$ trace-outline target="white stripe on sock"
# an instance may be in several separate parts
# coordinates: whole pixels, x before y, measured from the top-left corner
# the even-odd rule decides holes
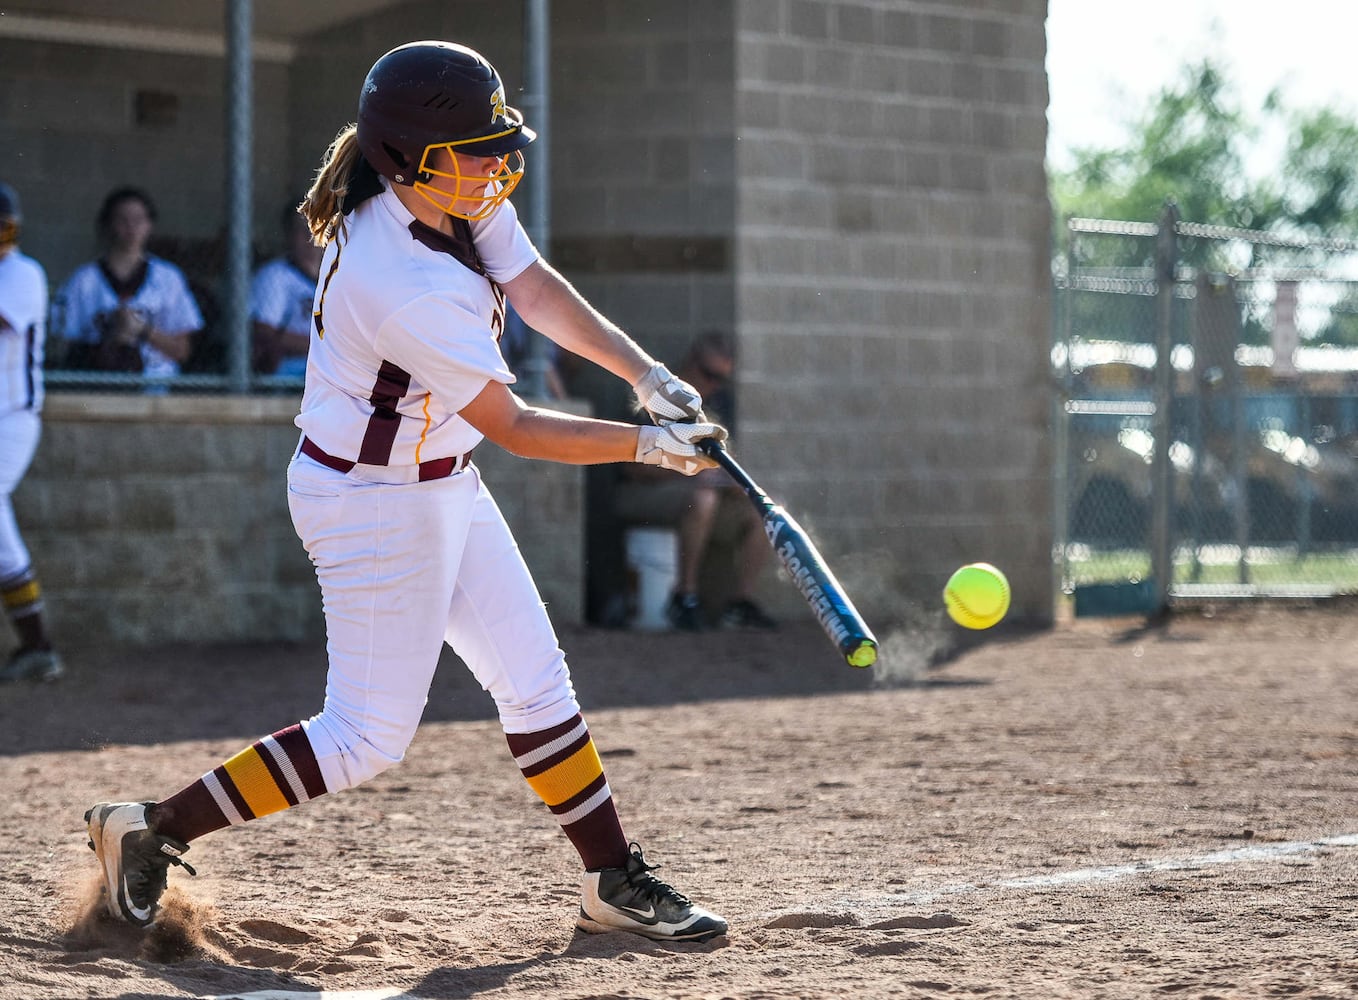
[[[588,815],[611,797],[611,791],[606,781],[602,788],[583,803],[566,813],[557,816],[558,821],[563,827],[579,821]]]
[[[534,765],[552,756],[587,734],[587,726],[582,718],[578,725],[569,732],[545,745],[514,758],[518,767],[522,770]]]
[[[201,779],[216,803],[228,820],[233,825],[243,825],[246,821],[233,804],[214,772],[209,771]]]
[[[287,781],[299,804],[310,800],[302,782],[285,750],[279,745],[272,735],[264,737],[260,742],[268,751]]]

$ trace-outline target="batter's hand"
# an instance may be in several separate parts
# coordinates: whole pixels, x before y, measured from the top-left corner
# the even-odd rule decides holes
[[[640,408],[645,409],[655,423],[662,426],[677,422],[691,422],[704,420],[702,409],[702,397],[693,386],[677,377],[664,364],[655,364],[633,386]]]
[[[696,442],[709,438],[724,442],[728,436],[727,430],[720,425],[707,423],[672,423],[664,426],[641,427],[638,438],[636,461],[648,465],[654,465],[690,476],[717,466],[715,461],[698,451]]]

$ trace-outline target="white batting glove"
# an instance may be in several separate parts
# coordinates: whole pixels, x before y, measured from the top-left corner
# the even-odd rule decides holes
[[[692,476],[704,470],[716,467],[716,462],[698,450],[697,442],[710,438],[720,442],[728,438],[727,430],[719,425],[707,423],[671,423],[664,426],[644,426],[640,428],[636,457],[636,462],[658,466]]]
[[[693,386],[675,376],[664,364],[655,364],[633,386],[640,408],[645,409],[657,425],[665,425],[678,421],[700,421],[704,419],[702,412],[702,397]]]

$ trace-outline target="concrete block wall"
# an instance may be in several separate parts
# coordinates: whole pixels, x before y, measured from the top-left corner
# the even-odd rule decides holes
[[[1044,167],[1046,127],[1045,0],[995,0],[836,2],[829,0],[745,0],[736,4],[737,314],[743,360],[740,389],[746,461],[822,539],[828,556],[861,605],[889,619],[907,599],[936,608],[945,577],[960,563],[985,559],[1006,569],[1015,589],[1015,615],[1041,622],[1052,615],[1047,363],[1049,214]]]
[[[600,309],[658,355],[675,360],[695,332],[710,327],[731,329],[734,322],[735,177],[732,93],[734,46],[732,4],[727,0],[557,0],[552,5],[552,260]]]
[[[733,325],[734,153],[731,100],[734,10],[729,0],[696,0],[680,4],[659,0],[557,0],[551,6],[551,240],[546,255],[602,311],[656,352],[672,358],[698,329]],[[297,187],[312,175],[335,132],[354,119],[359,85],[374,59],[389,47],[417,38],[448,38],[470,45],[490,58],[505,80],[510,104],[519,102],[524,84],[522,12],[519,7],[413,0],[304,38],[289,72],[289,159],[285,171]],[[522,217],[532,212],[530,187],[525,183],[513,196]],[[538,169],[540,146],[525,149],[527,170]],[[600,411],[614,405],[601,388],[592,401]]]
[[[309,184],[328,145],[341,128],[355,120],[360,89],[369,67],[388,49],[413,40],[439,38],[457,41],[477,49],[489,58],[505,80],[509,104],[515,104],[515,94],[522,85],[523,31],[520,4],[447,3],[442,0],[412,0],[386,6],[384,10],[299,39],[297,54],[289,69],[290,87],[287,113],[291,139],[287,171],[298,186]]]
[[[734,8],[728,0],[557,0],[551,6],[551,237],[546,256],[602,311],[659,354],[673,358],[697,329],[731,326],[733,322],[734,152],[731,100]],[[391,46],[417,38],[449,38],[477,48],[495,64],[505,81],[510,104],[520,103],[524,83],[521,7],[413,0],[302,39],[289,72],[289,160],[285,171],[297,187],[311,176],[337,130],[354,119],[359,86],[374,59]],[[523,218],[532,211],[530,185],[523,184],[512,199]],[[612,408],[607,389],[585,385],[597,410]],[[527,170],[539,169],[541,146],[525,149]]]
[[[57,394],[49,395],[39,453],[15,495],[16,514],[45,590],[53,634],[70,644],[211,641],[315,640],[324,636],[319,589],[310,563],[292,528],[286,500],[285,470],[297,442],[295,398]],[[572,624],[582,619],[583,477],[578,467],[520,460],[484,443],[474,460],[509,521],[555,622]]]
[[[25,206],[24,250],[43,264],[54,287],[96,252],[94,220],[105,194],[128,183],[148,190],[159,208],[157,234],[193,246],[218,240],[225,226],[225,63],[221,57],[124,50],[98,46],[0,37],[0,176],[17,188]],[[278,210],[285,196],[286,178],[277,168],[287,146],[289,71],[282,62],[256,61],[254,91],[256,231],[264,245],[277,244]],[[176,105],[172,115],[137,118],[138,93],[158,94]],[[178,260],[190,272],[204,271],[217,261]]]

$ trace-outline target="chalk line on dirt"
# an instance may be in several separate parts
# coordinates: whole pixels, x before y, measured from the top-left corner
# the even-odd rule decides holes
[[[1112,881],[1129,876],[1155,872],[1188,870],[1217,865],[1275,860],[1281,858],[1317,853],[1334,848],[1358,847],[1358,834],[1346,834],[1312,840],[1238,847],[1188,857],[1166,858],[1032,875],[1016,876],[989,881],[956,883],[918,891],[861,893],[837,897],[817,905],[867,911],[891,910],[903,904],[920,905],[966,894],[1005,889],[1058,889],[1071,886]],[[785,909],[759,916],[783,915],[791,911]]]
[[[419,1000],[419,998],[395,988],[373,990],[304,992],[277,990],[269,990],[245,993],[230,993],[207,998],[203,1000]]]
[[[1184,871],[1219,865],[1267,861],[1319,853],[1328,849],[1358,847],[1358,834],[1346,834],[1312,840],[1244,846],[1184,857],[1172,857],[1040,874],[1015,876],[986,881],[948,884],[923,891],[859,894],[826,899],[813,905],[756,915],[760,918],[813,910],[846,909],[857,911],[880,911],[898,908],[903,904],[920,905],[968,894],[1007,889],[1057,889],[1086,884],[1108,882],[1130,876],[1156,872]],[[270,990],[256,992],[220,994],[204,1000],[420,1000],[416,996],[396,988],[374,990],[306,992]]]

